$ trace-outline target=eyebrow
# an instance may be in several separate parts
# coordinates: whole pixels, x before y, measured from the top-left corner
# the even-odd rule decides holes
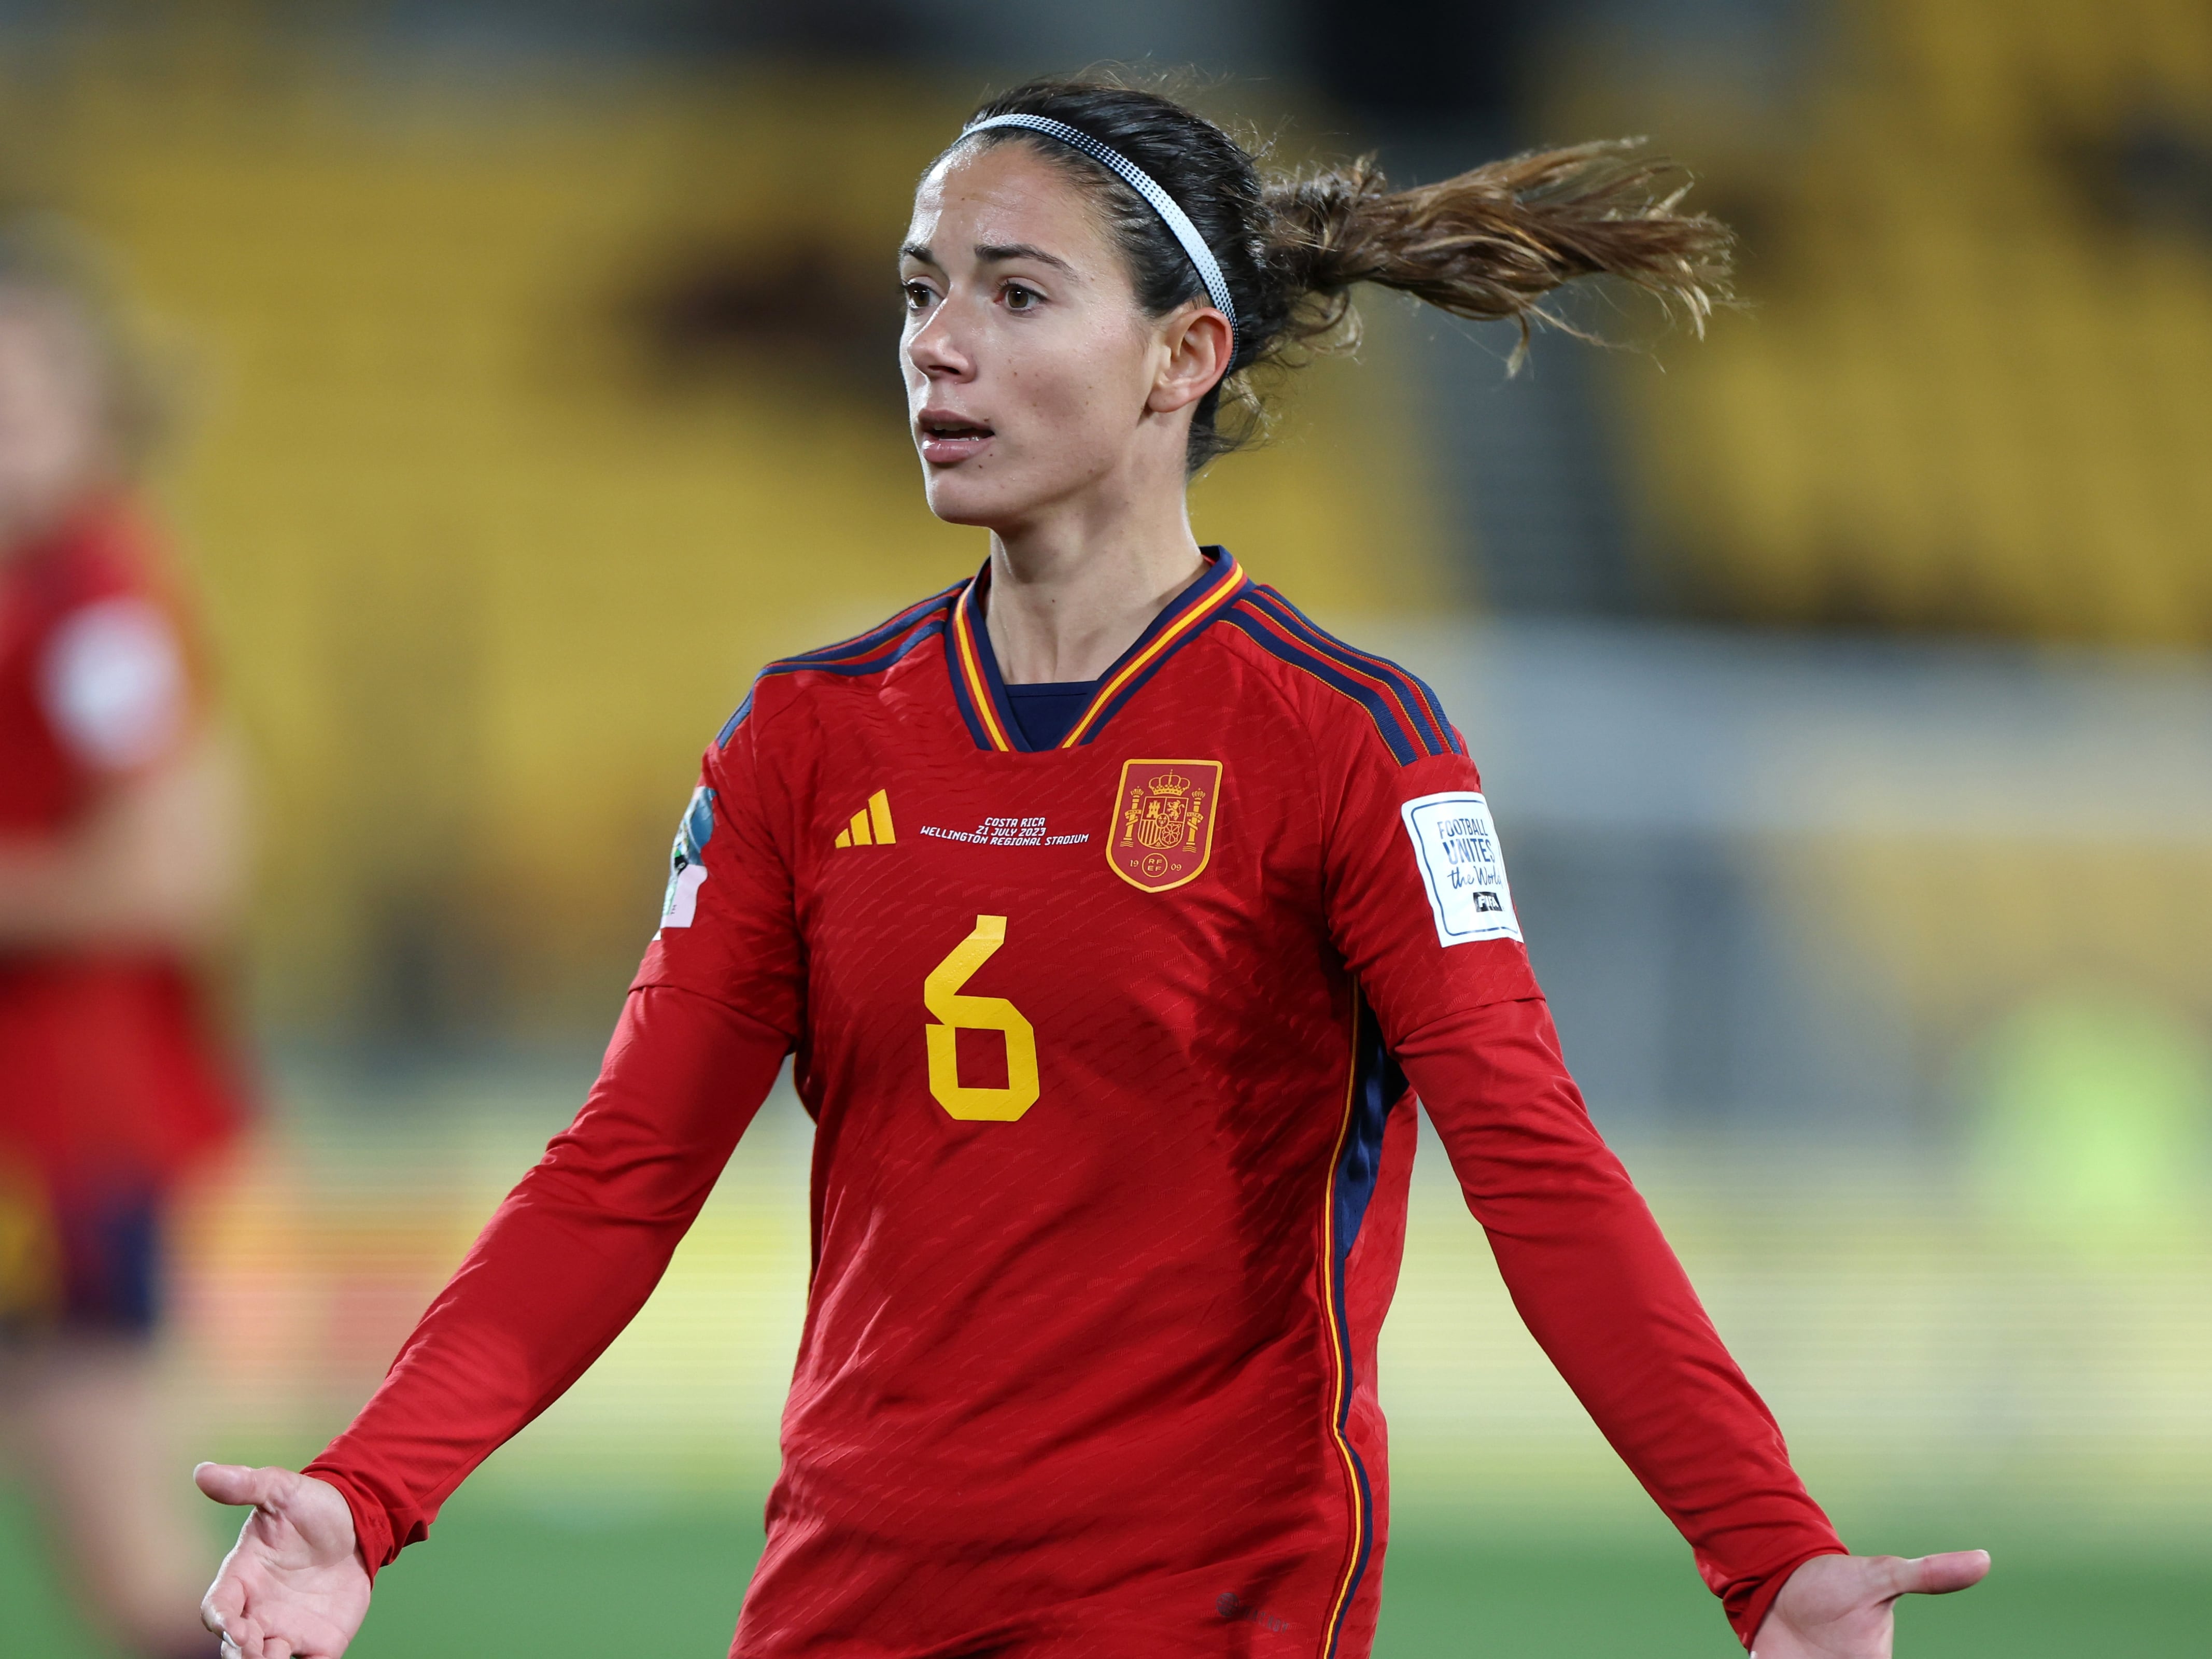
[[[1075,268],[1068,262],[1035,246],[1025,244],[1003,245],[979,245],[974,250],[979,262],[991,263],[1024,259],[1036,261],[1054,268],[1072,276],[1076,275]]]
[[[1069,262],[1030,244],[979,244],[973,249],[979,262],[988,264],[1023,259],[1032,260],[1054,268],[1073,276],[1079,274]],[[901,249],[902,258],[942,268],[928,244],[908,243]]]

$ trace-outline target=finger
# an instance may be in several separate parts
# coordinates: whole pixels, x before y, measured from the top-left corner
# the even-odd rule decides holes
[[[240,1491],[252,1471],[241,1466],[220,1465],[210,1462],[203,1462],[193,1468],[192,1477],[195,1486],[213,1501],[228,1504],[241,1501],[234,1493]]]
[[[1897,1562],[1893,1573],[1898,1593],[1948,1594],[1968,1588],[1980,1581],[1989,1572],[1992,1560],[1987,1551],[1975,1550],[1939,1553]]]
[[[234,1572],[220,1571],[201,1601],[201,1615],[204,1625],[210,1631],[223,1632],[229,1618],[242,1612],[245,1601],[245,1588],[242,1581]]]
[[[235,1505],[258,1505],[274,1501],[291,1471],[276,1467],[254,1468],[203,1462],[192,1471],[196,1486],[216,1503]]]

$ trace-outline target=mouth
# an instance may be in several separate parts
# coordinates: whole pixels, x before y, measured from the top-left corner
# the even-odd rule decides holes
[[[925,410],[914,421],[917,446],[924,459],[933,465],[953,465],[981,452],[996,434],[992,427],[947,410]]]

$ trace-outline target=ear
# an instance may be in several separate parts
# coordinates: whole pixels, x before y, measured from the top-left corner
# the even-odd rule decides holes
[[[1196,403],[1224,377],[1228,368],[1232,345],[1232,330],[1220,310],[1195,301],[1163,320],[1160,343],[1165,350],[1146,407],[1152,413],[1170,414]]]

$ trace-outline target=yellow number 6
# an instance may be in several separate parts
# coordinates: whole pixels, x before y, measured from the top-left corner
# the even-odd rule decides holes
[[[1006,999],[961,995],[960,988],[1005,943],[1006,918],[979,915],[974,930],[925,978],[924,1001],[937,1022],[925,1026],[931,1093],[952,1118],[963,1121],[1012,1121],[1019,1119],[1040,1097],[1039,1073],[1034,1030],[1029,1021]],[[956,1031],[962,1029],[1000,1030],[1005,1040],[1008,1084],[1004,1088],[963,1086],[959,1079]]]

